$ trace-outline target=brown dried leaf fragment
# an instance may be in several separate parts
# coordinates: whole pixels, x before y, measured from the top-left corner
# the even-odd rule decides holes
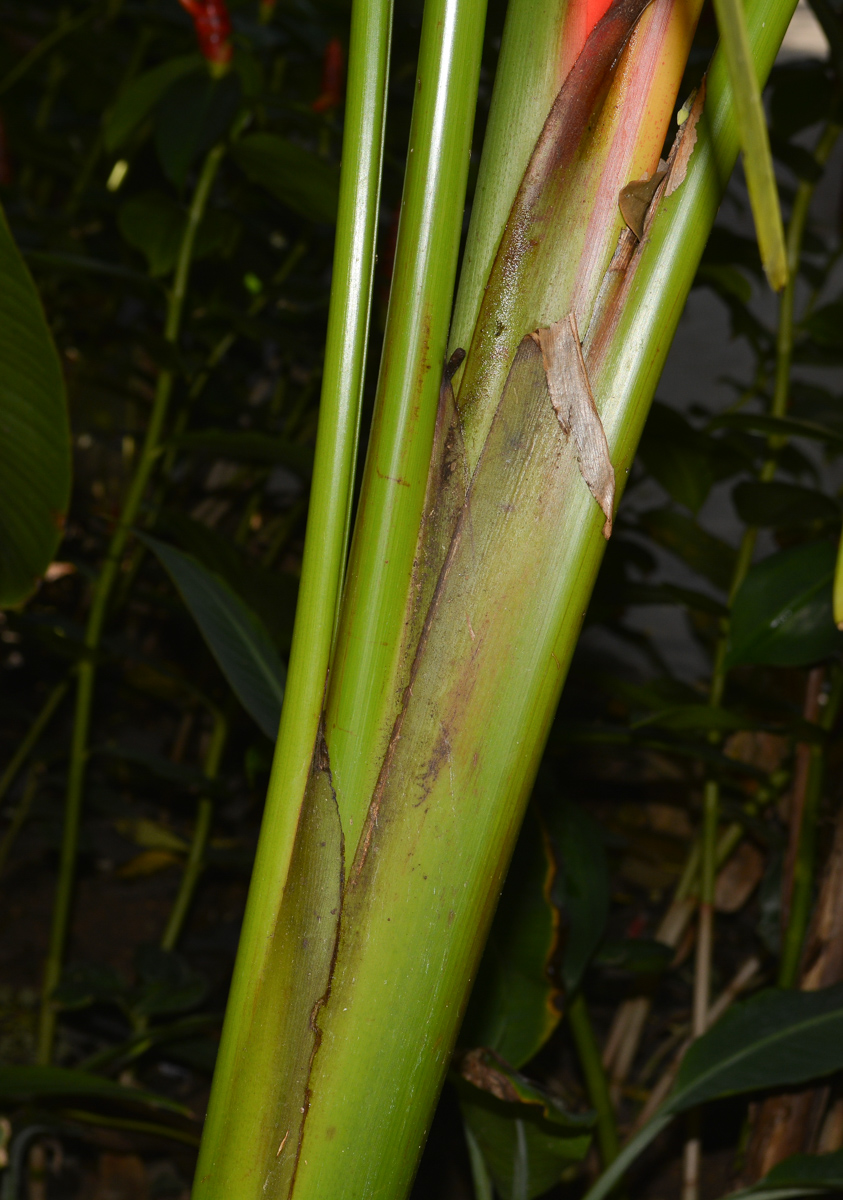
[[[537,334],[543,360],[551,402],[564,432],[574,438],[581,475],[607,518],[602,533],[607,540],[612,531],[615,479],[604,429],[593,397],[583,355],[575,316],[572,312],[549,327],[538,330]]]
[[[626,224],[639,240],[642,238],[647,211],[661,182],[667,173],[667,165],[661,165],[653,174],[631,182],[621,189],[619,196],[619,206],[621,214]]]
[[[697,90],[692,93],[684,107],[689,110],[687,116],[680,126],[668,160],[668,176],[664,196],[670,196],[684,181],[689,161],[697,140],[697,126],[702,113],[706,96],[706,79],[704,76]]]

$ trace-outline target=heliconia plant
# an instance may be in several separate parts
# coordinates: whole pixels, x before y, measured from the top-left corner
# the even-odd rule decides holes
[[[349,556],[345,562],[371,292],[391,11],[388,0],[356,0],[353,11],[337,245],[318,441],[296,626],[268,800],[193,1193],[195,1200],[405,1196],[409,1190],[614,514],[672,335],[739,146],[733,92],[722,52],[670,128],[700,6],[695,0],[573,0],[561,5],[511,0],[459,287],[453,299],[484,19],[483,0],[427,0],[398,240],[375,409]],[[756,0],[734,17],[760,81],[766,77],[792,12],[791,0]],[[775,231],[781,218],[762,203],[759,212]],[[716,1093],[697,1087],[688,1105]]]

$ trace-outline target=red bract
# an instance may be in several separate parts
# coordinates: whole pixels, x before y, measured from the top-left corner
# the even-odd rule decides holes
[[[312,103],[312,109],[316,112],[325,112],[340,106],[343,101],[344,63],[344,56],[341,41],[337,38],[333,38],[328,44],[324,53],[320,96]]]
[[[208,62],[215,65],[227,65],[232,55],[232,47],[229,39],[231,31],[231,23],[225,0],[179,0],[183,8],[190,14],[193,19],[201,53]]]

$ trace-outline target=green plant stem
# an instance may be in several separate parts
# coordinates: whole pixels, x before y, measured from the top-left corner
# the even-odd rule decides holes
[[[351,17],[348,78],[337,230],[324,371],[309,512],[298,601],[285,694],[266,805],[216,1069],[200,1157],[219,1162],[220,1147],[237,1141],[236,1123],[244,1104],[231,1100],[247,1062],[246,1039],[271,947],[265,932],[274,927],[288,869],[302,799],[317,738],[344,570],[369,326],[385,124],[392,0],[354,0]],[[258,1073],[246,1084],[250,1092],[260,1095],[262,1072],[273,1072],[273,1063],[255,1062]],[[221,1193],[234,1200],[233,1185],[223,1184]],[[222,1172],[237,1172],[233,1155]],[[197,1186],[201,1193],[203,1168],[199,1169]],[[245,1136],[255,1139],[254,1127]]]
[[[789,916],[784,936],[778,981],[780,987],[787,988],[795,986],[798,978],[802,949],[811,911],[815,870],[817,821],[824,780],[826,749],[825,744],[811,744],[807,781],[801,819],[799,825],[799,838],[793,873],[793,882]],[[832,729],[838,715],[843,694],[843,670],[836,664],[830,690],[824,694],[825,702],[821,709],[819,724],[827,733]]]
[[[17,749],[0,778],[0,801],[5,796],[12,783],[56,711],[68,690],[70,681],[68,677],[54,687]]]
[[[37,791],[39,778],[44,769],[44,763],[35,763],[30,770],[20,801],[14,813],[10,824],[0,843],[0,875],[4,869],[13,845],[28,816],[34,798]]]
[[[173,951],[179,939],[205,863],[205,855],[212,825],[214,807],[211,798],[202,797],[198,804],[196,822],[188,856],[179,889],[160,943],[163,950]],[[210,781],[216,778],[228,733],[228,723],[221,712],[215,710],[213,729],[204,764],[204,774]]]
[[[604,1171],[616,1157],[619,1151],[619,1142],[607,1077],[602,1064],[599,1049],[584,996],[580,990],[569,1003],[567,1011],[568,1023],[586,1083],[589,1100],[597,1115],[597,1137]]]
[[[174,381],[172,372],[168,370],[159,374],[153,405],[142,448],[118,523],[112,535],[103,566],[94,588],[84,641],[87,656],[78,665],[76,701],[59,869],[47,957],[45,965],[40,1012],[37,1060],[42,1065],[50,1063],[55,1029],[55,1013],[49,999],[60,977],[69,924],[74,883],[96,665],[96,656],[111,595],[120,567],[121,560],[147,485],[160,453],[161,436]],[[172,345],[177,341],[188,282],[194,242],[225,147],[221,144],[211,149],[206,157],[197,182],[183,235],[167,309],[164,337]]]
[[[0,82],[0,97],[4,94],[27,73],[29,69],[65,37],[72,33],[94,18],[99,8],[99,4],[95,4],[74,18],[59,21],[54,29],[48,34],[14,66]]]

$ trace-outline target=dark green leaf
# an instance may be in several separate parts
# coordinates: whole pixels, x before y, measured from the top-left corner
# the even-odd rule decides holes
[[[674,1091],[667,1101],[669,1112],[678,1113],[715,1098],[765,1088],[795,1085],[826,1075],[843,1067],[843,983],[831,987],[809,992],[768,989],[733,1007],[701,1038],[690,1047],[681,1064]]]
[[[737,594],[733,604],[727,665],[732,666],[744,663],[759,663],[782,666],[804,666],[827,657],[843,646],[843,637],[834,624],[832,606],[832,586],[836,557],[833,544],[821,540],[779,552],[752,567]]]
[[[187,222],[187,213],[176,201],[160,192],[148,192],[132,198],[122,205],[118,213],[118,227],[126,242],[146,256],[150,273],[154,278],[168,274],[175,266]],[[197,231],[193,251],[193,259],[200,259],[232,245],[238,233],[238,224],[230,215],[212,210],[206,215]]]
[[[104,965],[90,964],[75,964],[65,968],[58,986],[54,990],[51,998],[54,1003],[65,1009],[76,1009],[86,1007],[95,1003],[121,1003],[125,997],[127,990],[126,982],[121,975],[112,968]]]
[[[0,1066],[0,1101],[6,1102],[30,1099],[52,1099],[72,1097],[82,1097],[101,1100],[111,1105],[120,1104],[166,1110],[185,1115],[190,1115],[185,1107],[164,1096],[134,1087],[126,1087],[82,1070],[41,1066]]]
[[[827,523],[840,523],[841,509],[838,503],[821,492],[794,484],[778,482],[745,481],[738,484],[733,491],[733,500],[741,520],[752,526],[781,528],[818,522]]]
[[[166,510],[162,523],[187,552],[193,556],[210,571],[219,575],[264,624],[276,647],[283,652],[290,648],[298,590],[298,579],[289,573],[268,570],[246,559],[236,545],[216,531],[176,510]]]
[[[339,170],[333,163],[327,162],[306,149],[275,134],[267,133],[254,133],[240,139],[232,149],[232,155],[249,179],[265,188],[274,196],[300,215],[319,221],[335,223],[339,191]]]
[[[601,944],[594,958],[595,965],[609,969],[626,971],[638,974],[659,974],[669,968],[676,954],[675,949],[655,940],[644,938],[631,938],[621,941],[607,941]]]
[[[771,81],[771,114],[773,127],[780,136],[787,138],[826,118],[829,114],[834,95],[833,82],[824,62],[818,59],[810,62],[802,62],[777,67]]]
[[[121,93],[111,111],[106,114],[103,124],[103,134],[105,146],[108,151],[116,150],[153,109],[173,84],[185,75],[205,68],[199,53],[193,53],[169,60],[133,79]]]
[[[313,448],[284,438],[253,431],[204,430],[183,434],[174,439],[174,444],[187,449],[200,450],[224,456],[235,461],[281,464],[288,467],[306,479],[312,474],[313,462]]]
[[[826,443],[836,448],[843,448],[843,433],[814,422],[752,413],[727,413],[712,419],[711,428],[723,427],[770,436],[786,437],[802,437]]]
[[[779,1163],[763,1178],[747,1189],[730,1194],[725,1200],[787,1200],[791,1197],[821,1194],[825,1192],[843,1192],[843,1149],[832,1153],[816,1155],[810,1154],[796,1154]]]
[[[697,284],[708,285],[719,294],[736,298],[741,304],[748,304],[752,295],[752,285],[737,267],[729,264],[702,263],[698,269],[696,280]]]
[[[544,804],[543,812],[558,864],[550,895],[560,914],[563,951],[561,964],[563,981],[569,994],[577,989],[587,966],[603,936],[609,909],[610,885],[603,835],[599,824],[584,808],[569,801],[560,802],[554,805]]]
[[[164,950],[154,944],[139,947],[135,957],[140,982],[132,1001],[131,1008],[136,1015],[147,1016],[180,1013],[195,1007],[203,1000],[208,990],[208,983],[205,977],[191,968],[178,954]]]
[[[843,348],[843,300],[839,300],[814,310],[811,314],[802,324],[803,331],[807,333],[816,344],[825,348],[837,350]]]
[[[70,438],[63,374],[36,289],[16,247],[4,217],[0,211],[0,416],[0,608],[19,605],[31,594],[51,560],[60,541],[69,500],[71,479]]]
[[[732,577],[735,558],[735,550],[702,528],[692,519],[669,508],[662,508],[643,513],[639,519],[642,528],[657,542],[686,562],[688,566],[708,579],[723,591],[727,591]]]
[[[240,105],[242,90],[239,76],[233,72],[220,79],[214,79],[206,72],[182,77],[166,93],[156,109],[155,128],[155,144],[161,166],[168,178],[180,189],[185,183],[188,173],[199,157],[225,136]]]
[[[823,174],[823,169],[814,156],[805,148],[773,134],[770,139],[772,152],[775,158],[789,168],[798,179],[810,183],[817,183]]]
[[[552,909],[545,894],[554,868],[535,811],[529,810],[516,847],[462,1027],[458,1043],[468,1048],[481,1046],[493,1050],[516,1069],[532,1058],[559,1022],[561,1011],[554,1001],[559,992],[546,974],[556,935]]]
[[[696,513],[704,502],[715,480],[707,444],[710,439],[698,433],[681,414],[663,404],[656,402],[652,407],[640,445],[639,454],[649,472],[676,501],[686,506]]]
[[[591,1134],[582,1130],[566,1129],[543,1118],[532,1105],[504,1102],[488,1093],[466,1085],[459,1088],[463,1114],[487,1165],[499,1195],[507,1200],[528,1200],[541,1195],[559,1181],[563,1171],[571,1164],[582,1160],[591,1145]]]
[[[286,676],[286,671],[265,627],[220,577],[207,570],[195,559],[147,535],[138,536],[157,556],[171,576],[223,672],[243,705],[269,738],[274,739],[277,733]]]
[[[684,704],[658,711],[642,719],[632,723],[631,728],[636,729],[651,725],[679,731],[702,730],[730,731],[757,727],[757,722],[725,709],[701,704]]]
[[[635,1159],[675,1115],[716,1098],[768,1088],[794,1086],[843,1069],[843,983],[832,987],[809,992],[768,989],[735,1006],[689,1049],[682,1062],[674,1089],[654,1118],[634,1136],[586,1196],[586,1200],[603,1200]]]

